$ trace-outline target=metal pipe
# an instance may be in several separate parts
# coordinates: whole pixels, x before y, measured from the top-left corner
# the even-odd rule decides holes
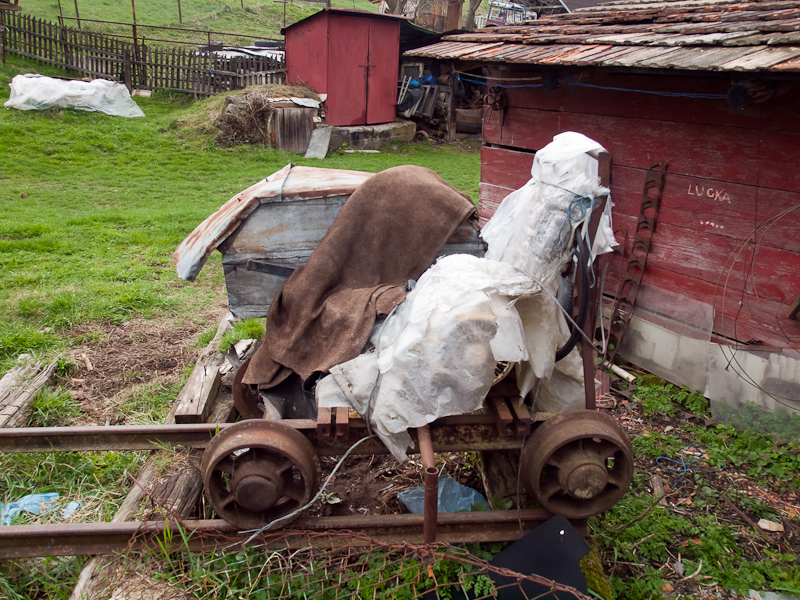
[[[425,470],[424,483],[424,506],[423,539],[425,544],[435,543],[438,517],[438,470],[435,465],[435,460],[429,427],[426,425],[417,429],[417,437],[423,466]]]
[[[424,469],[435,468],[435,461],[429,425],[426,425],[417,429],[417,434],[420,453],[423,466]]]

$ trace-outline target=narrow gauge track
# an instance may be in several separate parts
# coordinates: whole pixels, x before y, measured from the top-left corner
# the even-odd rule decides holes
[[[172,521],[120,522],[7,526],[0,528],[0,559],[59,556],[103,555],[155,546],[159,543],[174,550],[209,551],[217,547],[238,547],[250,536],[223,520],[186,520],[179,523]],[[308,546],[309,536],[330,532],[355,531],[388,544],[423,544],[423,514],[402,514],[332,517],[300,517],[272,541],[265,541],[268,548],[296,548]],[[502,511],[445,513],[438,514],[437,541],[445,543],[515,541],[554,515],[543,509]],[[325,538],[325,544],[357,545],[369,542],[357,537]],[[572,523],[585,535],[585,521],[579,520]],[[174,535],[181,526],[188,541],[184,543],[182,535]]]
[[[216,433],[236,424],[232,423],[214,424],[153,425],[147,426],[95,426],[52,428],[18,428],[0,429],[0,452],[7,453],[148,450],[154,450],[165,444],[193,448],[205,448]],[[430,427],[434,452],[474,451],[520,449],[524,439],[521,435],[498,436],[494,416],[487,414],[462,415],[440,419]],[[319,434],[317,421],[308,419],[280,420],[280,422],[301,432],[311,441],[320,456],[335,456],[343,454],[352,444],[369,435],[365,422],[361,419],[351,419],[346,436],[326,437]],[[389,453],[384,446],[374,440],[367,440],[354,450],[354,454],[368,455]],[[413,438],[416,432],[409,430]]]

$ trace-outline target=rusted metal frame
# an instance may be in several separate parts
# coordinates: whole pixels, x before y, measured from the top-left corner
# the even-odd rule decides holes
[[[214,424],[155,425],[151,426],[96,426],[53,428],[18,428],[0,429],[0,452],[10,453],[97,451],[153,450],[164,444],[194,448],[205,448],[216,433],[234,424]],[[429,425],[434,452],[520,449],[523,440],[521,436],[498,438],[493,417],[489,414],[470,414],[443,418]],[[300,431],[312,442],[320,456],[335,456],[343,454],[352,444],[368,435],[366,424],[362,419],[349,419],[347,439],[325,438],[319,435],[317,420],[289,419],[281,422]],[[354,450],[354,454],[366,455],[387,453],[386,448],[379,442],[368,440]]]
[[[103,555],[155,546],[157,541],[172,551],[210,551],[220,546],[237,548],[234,538],[240,535],[234,526],[222,520],[187,520],[180,523],[173,521],[119,522],[6,526],[0,528],[0,559],[60,556]],[[309,546],[309,533],[344,531],[357,531],[386,543],[423,543],[424,514],[404,514],[400,515],[355,515],[339,517],[301,517],[272,542],[266,539],[267,548],[296,548]],[[554,515],[544,508],[508,511],[442,513],[438,515],[438,540],[445,543],[515,541]],[[341,546],[363,545],[369,541],[350,536],[341,538]],[[581,534],[586,535],[585,520],[572,521]],[[321,543],[331,548],[332,539],[327,537]],[[184,536],[173,535],[178,528],[185,532]],[[250,536],[241,535],[242,543]]]
[[[596,410],[596,396],[594,382],[596,369],[595,346],[582,339],[581,350],[583,365],[585,396],[585,408],[589,410]],[[589,339],[594,339],[596,315],[596,309],[599,298],[599,286],[596,285],[587,290],[579,289],[580,294],[589,293],[589,309],[584,323],[578,324]],[[600,184],[606,187],[610,186],[611,155],[607,152],[600,152],[590,153],[598,162],[598,173]],[[588,225],[589,252],[590,251],[607,201],[607,196],[598,199],[598,204],[594,206]]]
[[[646,176],[641,205],[631,253],[626,266],[617,300],[614,305],[609,326],[607,361],[612,363],[623,339],[633,313],[656,225],[666,172],[666,165],[654,162]]]
[[[425,473],[424,482],[424,500],[423,539],[425,544],[430,544],[436,542],[437,534],[438,506],[438,470],[436,466],[429,427],[426,425],[417,429],[418,445]]]

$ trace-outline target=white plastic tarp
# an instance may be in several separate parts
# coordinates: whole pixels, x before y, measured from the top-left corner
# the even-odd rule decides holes
[[[100,79],[89,82],[57,79],[33,74],[15,75],[10,84],[11,90],[9,100],[4,103],[5,109],[34,110],[43,110],[55,108],[68,108],[86,111],[99,111],[113,116],[134,117],[144,117],[144,113],[132,99],[126,87],[122,84]]]
[[[337,366],[316,386],[319,407],[350,406],[363,415],[396,458],[402,462],[412,441],[406,429],[424,425],[444,416],[470,412],[480,407],[493,382],[497,361],[517,362],[522,397],[540,380],[536,409],[551,412],[580,408],[583,404],[583,380],[580,358],[575,350],[556,364],[555,352],[569,337],[568,327],[555,298],[558,277],[572,256],[570,239],[576,226],[590,217],[590,211],[576,210],[576,199],[586,198],[590,207],[595,197],[609,193],[598,184],[597,161],[584,153],[603,147],[578,133],[561,134],[535,155],[531,182],[507,197],[483,231],[489,249],[484,259],[461,254],[443,257],[425,273],[403,302],[372,335],[370,349],[354,359]],[[610,212],[605,226],[610,228]]]

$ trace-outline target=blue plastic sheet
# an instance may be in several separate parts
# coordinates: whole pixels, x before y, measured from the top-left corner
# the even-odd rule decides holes
[[[450,512],[471,511],[474,505],[483,503],[485,509],[489,508],[486,498],[477,491],[461,484],[449,477],[440,477],[438,483],[438,512]],[[424,512],[424,485],[398,493],[398,497],[411,513],[419,514]]]
[[[40,493],[27,495],[17,500],[4,505],[0,511],[0,525],[10,525],[13,518],[18,514],[23,511],[34,514],[41,514],[54,508],[54,506],[59,497],[59,493]]]

